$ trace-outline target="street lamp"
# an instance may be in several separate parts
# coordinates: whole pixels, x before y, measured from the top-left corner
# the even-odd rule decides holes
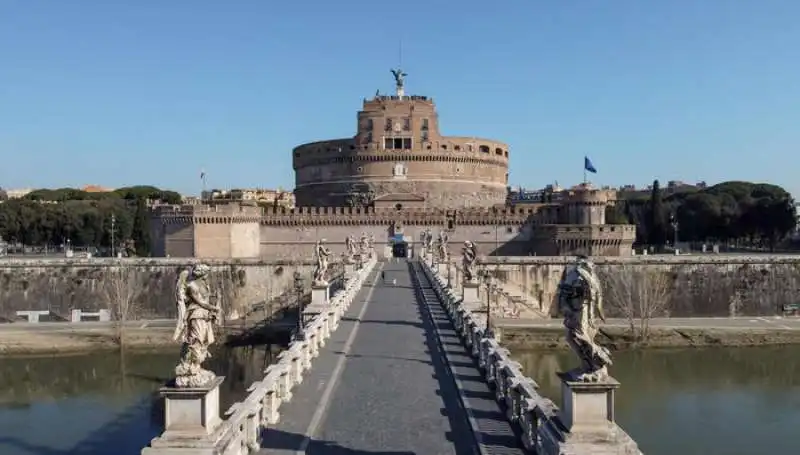
[[[111,258],[116,257],[115,252],[115,225],[116,219],[114,214],[112,212],[111,219]]]
[[[670,218],[671,225],[673,229],[673,248],[677,249],[678,241],[679,225],[676,214],[674,213],[673,213]]]
[[[302,302],[304,287],[304,279],[299,271],[294,271],[294,288],[297,300],[296,307],[297,305],[297,325],[295,333],[295,339],[300,341],[305,340],[303,316],[303,306]]]
[[[486,287],[487,298],[486,319],[486,326],[485,333],[486,338],[493,338],[493,333],[491,327],[491,292],[494,286],[493,279],[488,270],[484,270],[483,279],[484,277],[484,283]]]

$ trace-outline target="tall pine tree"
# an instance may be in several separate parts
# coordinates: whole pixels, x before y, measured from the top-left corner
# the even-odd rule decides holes
[[[662,251],[666,241],[667,230],[666,225],[666,214],[659,182],[658,180],[654,180],[652,187],[651,197],[649,201],[647,223],[648,243],[658,251]]]
[[[149,221],[149,217],[146,199],[141,197],[137,199],[134,220],[131,237],[134,243],[137,256],[142,257],[146,257],[150,256],[151,252]]]

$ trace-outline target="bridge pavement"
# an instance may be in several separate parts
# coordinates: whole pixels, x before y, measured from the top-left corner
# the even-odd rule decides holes
[[[292,401],[281,406],[281,422],[264,431],[261,454],[350,454],[443,455],[480,453],[470,425],[470,418],[465,411],[453,376],[447,367],[445,351],[456,353],[464,349],[450,338],[441,343],[432,324],[436,322],[439,336],[453,330],[441,312],[432,312],[430,302],[423,298],[405,260],[377,267],[318,357],[302,383],[294,389]],[[519,453],[515,439],[473,362],[452,357],[449,363],[459,365],[459,381],[471,384],[471,405],[489,405],[501,431],[495,434],[494,444],[511,446],[504,453]],[[386,282],[381,281],[381,271],[385,272]]]

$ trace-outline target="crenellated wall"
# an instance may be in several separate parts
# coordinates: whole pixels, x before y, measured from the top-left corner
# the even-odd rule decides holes
[[[450,255],[459,255],[465,240],[473,241],[482,255],[543,255],[586,254],[630,255],[636,227],[624,225],[549,225],[559,217],[559,205],[542,205],[497,209],[474,208],[462,210],[448,210],[409,207],[399,210],[391,208],[321,207],[299,207],[294,209],[227,206],[188,206],[159,210],[154,216],[161,222],[154,222],[154,250],[156,254],[175,257],[310,259],[316,240],[324,238],[336,254],[343,252],[346,237],[351,234],[358,236],[363,232],[374,236],[377,247],[387,245],[396,224],[402,225],[406,236],[414,242],[419,240],[423,231],[429,228],[434,234],[443,229],[450,233]]]
[[[612,291],[609,286],[630,286],[633,291],[635,284],[625,281],[643,278],[640,272],[662,274],[668,295],[663,315],[676,317],[748,315],[757,316],[769,316],[780,314],[782,305],[796,303],[800,290],[800,256],[749,255],[722,255],[603,257],[593,258],[605,290],[607,312],[613,315],[618,304],[613,297],[620,294]],[[545,314],[555,315],[557,308],[557,287],[566,266],[575,260],[570,257],[480,257],[480,267],[491,271],[502,283],[506,283],[522,294],[538,310]]]

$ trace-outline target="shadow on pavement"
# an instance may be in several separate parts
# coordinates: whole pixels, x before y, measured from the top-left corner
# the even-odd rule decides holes
[[[294,453],[301,450],[306,436],[269,428],[263,431],[262,448],[271,453]],[[334,455],[429,455],[427,454],[416,454],[416,452],[404,451],[367,451],[347,448],[342,446],[335,442],[330,441],[310,439],[304,453],[311,455],[317,454]]]
[[[488,387],[482,391],[470,390],[462,390],[461,392],[467,400],[483,400],[491,402],[491,410],[467,409],[458,392],[457,378],[462,381],[483,382],[481,372],[474,360],[470,362],[451,361],[449,366],[443,362],[444,350],[458,356],[471,358],[455,332],[452,322],[439,302],[433,305],[427,304],[423,295],[423,289],[433,289],[421,270],[418,276],[413,268],[421,265],[409,263],[409,269],[418,289],[415,295],[426,326],[426,336],[430,351],[439,353],[432,358],[438,358],[442,364],[441,368],[437,367],[435,374],[440,386],[440,394],[445,402],[452,399],[449,395],[454,395],[459,405],[458,411],[467,419],[468,413],[473,419],[494,421],[507,425],[506,408],[495,400],[495,395]],[[519,446],[519,431],[511,425],[511,432],[495,431],[495,424],[490,424],[492,430],[486,431],[481,430],[479,436],[474,434],[472,427],[468,425],[468,432],[476,445],[479,440],[482,447],[491,446],[499,448],[517,450]],[[451,368],[469,368],[469,374],[453,372]],[[439,330],[441,336],[437,336],[434,327]],[[446,410],[448,417],[452,419],[450,411]]]

